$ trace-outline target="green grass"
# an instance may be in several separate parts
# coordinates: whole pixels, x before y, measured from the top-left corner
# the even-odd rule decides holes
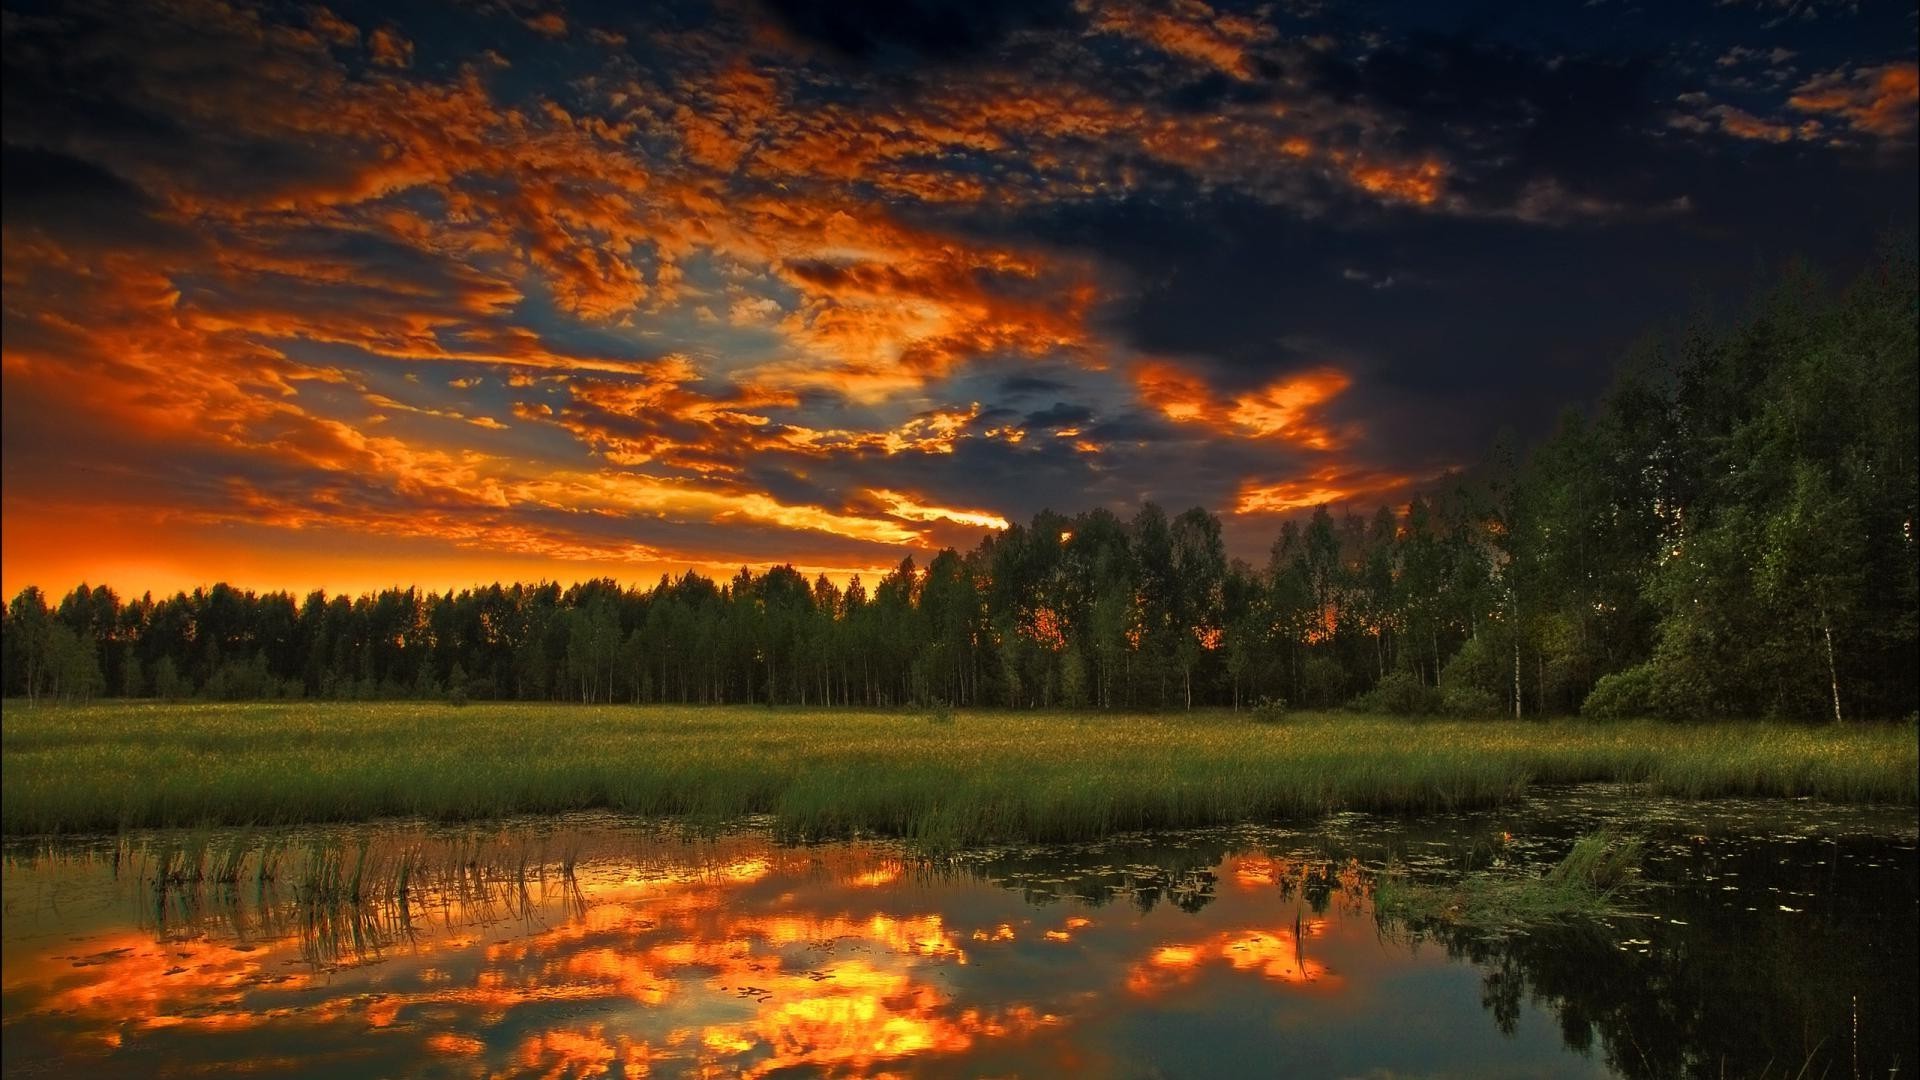
[[[1592,918],[1617,913],[1619,896],[1638,879],[1643,849],[1639,840],[1609,830],[1583,836],[1564,859],[1541,875],[1478,871],[1446,885],[1409,882],[1403,869],[1391,866],[1376,879],[1373,896],[1376,913],[1386,924],[1427,927],[1437,923],[1467,929],[1508,929],[1574,918]]]
[[[1753,724],[1680,726],[1650,723],[1410,721],[1349,715],[1295,715],[1275,726],[1223,711],[1144,716],[960,712],[951,723],[930,723],[926,714],[825,710],[490,704],[114,704],[31,709],[10,701],[4,711],[0,820],[9,835],[164,827],[351,821],[399,816],[457,819],[595,809],[717,820],[752,813],[771,814],[786,836],[823,836],[863,830],[938,844],[994,840],[1071,841],[1127,830],[1309,816],[1340,808],[1417,812],[1495,803],[1542,783],[1625,780],[1678,796],[1814,796],[1843,802],[1920,802],[1920,769],[1912,725],[1811,728]]]

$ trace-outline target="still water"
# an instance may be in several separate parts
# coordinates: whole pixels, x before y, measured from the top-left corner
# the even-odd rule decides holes
[[[1020,847],[925,858],[880,841],[785,846],[754,824],[703,833],[608,817],[570,817],[478,827],[414,825],[13,844],[6,854],[0,1044],[6,1075],[615,1076],[730,1075],[1528,1077],[1911,1076],[1919,1069],[1916,823],[1912,809],[1841,809],[1812,803],[1690,804],[1589,787],[1538,797],[1498,811],[1420,821],[1346,814],[1309,825],[1134,835],[1077,847]],[[1601,824],[1625,826],[1648,840],[1647,882],[1620,917],[1501,934],[1382,924],[1369,902],[1374,873],[1392,859],[1418,877],[1537,872]]]

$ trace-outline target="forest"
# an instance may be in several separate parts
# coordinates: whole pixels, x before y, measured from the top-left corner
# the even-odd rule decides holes
[[[103,697],[515,700],[1150,710],[1208,706],[1354,709],[1399,714],[1714,717],[1840,720],[1911,716],[1920,697],[1920,585],[1913,529],[1920,487],[1915,264],[1911,244],[1891,246],[1846,288],[1830,288],[1808,269],[1791,267],[1736,320],[1651,336],[1629,353],[1599,401],[1565,411],[1551,437],[1525,451],[1502,438],[1479,464],[1370,514],[1325,506],[1281,526],[1262,564],[1228,557],[1218,519],[1203,509],[1039,513],[1029,522],[842,588],[782,565],[717,581],[691,573],[639,590],[612,582],[510,584],[445,594],[398,588],[361,596],[245,592],[221,584],[159,599],[81,585],[53,604],[37,587],[20,591],[0,619],[5,695],[34,703]]]

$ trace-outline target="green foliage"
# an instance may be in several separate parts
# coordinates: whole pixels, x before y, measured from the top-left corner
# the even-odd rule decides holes
[[[1453,717],[1487,719],[1502,715],[1503,704],[1497,694],[1470,685],[1462,686],[1442,687],[1439,694],[1439,712]]]
[[[1423,685],[1413,672],[1402,669],[1388,673],[1380,679],[1373,689],[1354,698],[1348,707],[1358,712],[1403,716],[1418,716],[1440,712],[1442,705],[1442,694],[1435,688]]]
[[[1504,668],[1493,650],[1491,637],[1483,635],[1467,640],[1439,673],[1442,710],[1451,715],[1476,716],[1510,715],[1511,670]]]
[[[186,688],[179,676],[171,657],[163,656],[155,663],[153,678],[153,695],[163,701],[173,701],[185,696]]]
[[[1306,659],[1298,685],[1299,699],[1304,706],[1318,708],[1329,708],[1337,705],[1346,698],[1347,677],[1345,672],[1337,661],[1328,656],[1314,655]]]
[[[1581,705],[1581,715],[1597,719],[1619,719],[1660,716],[1666,714],[1661,702],[1664,681],[1651,664],[1642,664],[1632,668],[1601,677]]]
[[[449,703],[455,706],[465,706],[470,700],[470,680],[463,666],[456,661],[449,672],[447,685],[446,698]]]
[[[49,692],[52,697],[67,703],[86,702],[104,691],[105,683],[92,643],[83,639],[65,624],[56,622],[47,630],[45,664]]]
[[[1069,645],[1062,654],[1060,671],[1061,701],[1067,708],[1076,709],[1085,708],[1090,700],[1087,668],[1077,645]]]

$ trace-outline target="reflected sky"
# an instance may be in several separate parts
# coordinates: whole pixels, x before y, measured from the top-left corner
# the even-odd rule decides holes
[[[929,861],[876,842],[781,848],[754,831],[698,838],[606,822],[448,838],[425,829],[386,829],[368,841],[370,878],[406,859],[412,881],[404,901],[376,883],[360,905],[315,902],[299,844],[277,857],[271,883],[246,869],[233,884],[154,889],[155,848],[66,848],[6,863],[3,1048],[9,1068],[110,1073],[493,1076],[973,1076],[1305,1074],[1311,1075],[1606,1076],[1622,1072],[1610,1051],[1568,1035],[1570,1007],[1537,993],[1494,1003],[1513,958],[1387,932],[1372,917],[1362,860],[1324,856],[1325,844],[1148,838],[1078,853],[1008,851]],[[1624,958],[1647,932],[1628,926],[1600,947]]]

